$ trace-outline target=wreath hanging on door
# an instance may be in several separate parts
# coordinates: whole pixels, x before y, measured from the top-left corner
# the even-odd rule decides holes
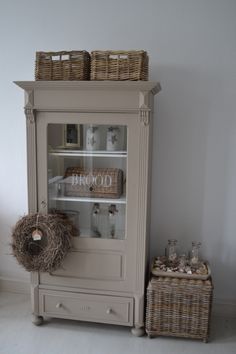
[[[66,218],[59,214],[32,214],[23,217],[16,223],[12,235],[12,244],[11,244],[13,253],[20,265],[21,265],[28,271],[32,271],[51,272],[59,268],[67,253],[71,246],[71,240],[74,231],[71,222]]]

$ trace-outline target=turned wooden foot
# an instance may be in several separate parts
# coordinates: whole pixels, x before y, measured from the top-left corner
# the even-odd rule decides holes
[[[145,333],[144,329],[143,327],[139,328],[135,327],[131,329],[131,332],[134,336],[139,337],[143,336]]]
[[[43,318],[42,316],[32,315],[32,323],[37,326],[39,326],[43,324]]]

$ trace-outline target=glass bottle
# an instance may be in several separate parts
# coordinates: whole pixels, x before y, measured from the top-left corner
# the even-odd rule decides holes
[[[108,209],[108,238],[115,238],[116,234],[116,227],[117,215],[118,211],[115,204],[111,204]]]
[[[198,266],[199,262],[199,249],[201,245],[201,244],[202,243],[198,242],[193,241],[192,243],[192,247],[190,255],[190,262],[192,266]]]
[[[177,240],[175,239],[170,239],[169,241],[168,239],[167,254],[168,261],[173,262],[177,260],[177,255],[176,248]]]
[[[92,230],[94,233],[96,237],[101,237],[101,234],[99,229],[100,227],[99,223],[100,217],[100,207],[99,203],[94,203],[92,210],[91,221]]]

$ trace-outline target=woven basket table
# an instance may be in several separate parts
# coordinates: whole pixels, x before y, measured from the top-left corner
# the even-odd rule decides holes
[[[208,341],[210,325],[210,319],[212,303],[213,287],[211,278],[206,280],[186,279],[167,277],[155,277],[153,276],[150,281],[147,290],[146,321],[146,332],[150,338],[158,335],[200,339],[206,342]]]

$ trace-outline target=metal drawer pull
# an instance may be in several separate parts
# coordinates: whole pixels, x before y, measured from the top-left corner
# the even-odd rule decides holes
[[[61,308],[63,306],[62,303],[57,303],[56,306],[56,308]]]
[[[111,314],[113,312],[112,308],[108,308],[106,311],[107,314]]]

